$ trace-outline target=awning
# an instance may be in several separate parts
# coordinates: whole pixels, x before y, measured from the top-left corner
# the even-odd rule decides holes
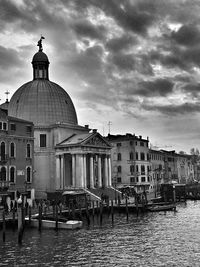
[[[64,196],[65,195],[80,195],[87,194],[83,191],[65,191],[61,194]]]

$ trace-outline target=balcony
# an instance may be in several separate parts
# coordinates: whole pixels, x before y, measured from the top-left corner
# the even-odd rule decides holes
[[[6,155],[1,155],[0,158],[0,163],[4,164],[8,161],[9,157],[8,154],[4,154]]]
[[[0,190],[2,191],[3,190],[7,190],[9,187],[9,181],[0,181]]]

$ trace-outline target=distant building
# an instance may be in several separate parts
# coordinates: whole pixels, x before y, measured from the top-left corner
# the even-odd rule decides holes
[[[161,183],[164,183],[164,175],[165,171],[164,158],[164,154],[162,151],[150,149],[149,151],[150,159],[150,174],[152,182],[152,188],[151,188],[155,193],[155,197],[156,195],[156,193],[159,192]]]
[[[112,169],[112,182],[113,186],[117,187],[129,185],[130,186],[134,186],[138,192],[144,190],[144,189],[148,190],[150,186],[150,182],[151,182],[149,173],[150,169],[149,154],[149,148],[148,146],[149,142],[148,138],[146,139],[142,138],[142,136],[136,136],[131,134],[121,135],[113,135],[109,134],[106,138],[112,147],[111,153]]]
[[[194,182],[195,178],[194,173],[194,167],[195,169],[193,162],[192,164],[192,159],[191,155],[183,154],[177,154],[177,161],[178,179],[178,183],[184,184],[186,183],[190,183]]]
[[[9,196],[9,199],[15,200],[19,194],[25,194],[29,200],[34,198],[34,189],[32,184],[33,172],[33,156],[34,142],[33,133],[34,131],[32,122],[8,116],[6,110],[0,109],[0,203]]]
[[[192,161],[192,157],[190,155],[184,154],[179,154],[174,151],[158,150],[150,150],[151,168],[151,172],[153,176],[154,184],[154,186],[159,187],[159,184],[164,183],[188,183],[194,181],[194,165]]]

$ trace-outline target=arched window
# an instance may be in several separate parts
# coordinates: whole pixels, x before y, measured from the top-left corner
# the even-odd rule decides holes
[[[15,181],[15,169],[16,168],[12,167],[10,169],[10,182],[14,183]]]
[[[134,172],[134,165],[131,165],[130,168],[130,173],[133,174]]]
[[[6,181],[6,169],[7,168],[3,167],[1,169],[1,179],[2,181]]]
[[[1,160],[5,160],[5,142],[1,142],[0,150]]]
[[[118,173],[121,173],[121,166],[118,166],[117,169]]]
[[[26,150],[26,156],[27,158],[31,158],[31,146],[28,142]]]
[[[12,142],[10,145],[10,157],[15,157],[15,144]]]
[[[136,160],[138,160],[138,152],[136,152]]]
[[[145,173],[145,166],[143,165],[141,165],[141,174],[144,175]]]
[[[130,160],[133,160],[134,159],[133,154],[133,152],[130,152]]]
[[[7,123],[5,122],[3,122],[3,130],[7,130]]]
[[[121,153],[118,153],[117,156],[117,160],[120,161],[121,161]]]
[[[141,160],[145,160],[145,154],[142,152],[141,151],[140,158]]]
[[[31,169],[32,168],[28,167],[26,169],[26,180],[29,184],[31,181]]]

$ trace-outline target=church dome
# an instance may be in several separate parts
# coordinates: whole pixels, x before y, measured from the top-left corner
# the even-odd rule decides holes
[[[33,57],[32,63],[37,62],[45,62],[49,63],[48,57],[47,56],[44,52],[40,51],[38,51]]]
[[[49,62],[48,58],[46,54],[42,52],[42,39],[38,42],[39,50],[34,56],[32,61],[33,69],[33,81],[28,82],[23,85],[15,92],[10,101],[8,109],[8,115],[11,116],[31,121],[33,122],[35,126],[46,126],[60,122],[74,125],[78,125],[76,112],[72,101],[70,97],[64,89],[57,84],[53,82],[49,81],[49,77],[48,72]]]
[[[48,125],[53,124],[58,122],[62,122],[77,125],[77,118],[75,109],[71,99],[64,89],[57,84],[48,80],[38,79],[29,82],[23,85],[15,92],[10,101],[8,114],[11,116],[31,121],[33,122],[35,126],[42,125]]]

